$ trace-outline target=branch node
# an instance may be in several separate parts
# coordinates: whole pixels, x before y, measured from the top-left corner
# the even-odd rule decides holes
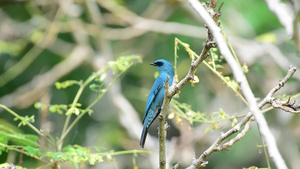
[[[163,119],[163,115],[160,113],[158,116],[160,120]]]
[[[207,163],[208,165],[208,161],[202,161],[201,165],[199,166],[203,168],[206,167]]]
[[[165,162],[167,161],[163,160],[161,162],[160,160],[160,165],[163,166],[167,163]]]
[[[166,122],[168,121],[165,121],[165,125],[164,128],[165,126],[165,131],[169,130],[170,129],[170,125]]]

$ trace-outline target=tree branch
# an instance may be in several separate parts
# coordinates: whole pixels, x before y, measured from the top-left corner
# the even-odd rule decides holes
[[[213,153],[213,152],[218,151],[226,150],[230,147],[235,143],[245,136],[246,133],[249,129],[250,125],[250,121],[252,117],[252,113],[250,111],[237,125],[232,128],[225,133],[221,133],[220,135],[214,143],[204,152],[200,155],[198,159],[194,159],[192,163],[189,167],[186,168],[190,169],[194,169],[200,167],[204,167],[206,166],[208,162],[206,161],[207,157]],[[279,82],[277,86],[276,86],[272,89],[270,91],[267,95],[263,100],[263,101],[259,103],[258,107],[260,109],[269,102],[269,97],[270,97],[276,92],[283,87],[286,82],[290,79],[296,70],[296,68],[292,66],[291,67],[288,71],[286,76]],[[224,140],[240,130],[244,125],[244,129],[236,136],[229,141],[221,145],[221,144]]]
[[[264,105],[261,106],[267,105],[265,104],[271,104],[272,107],[281,109],[287,112],[294,113],[292,114],[300,113],[300,110],[296,110],[300,108],[300,105],[295,103],[294,99],[293,102],[290,97],[285,101],[281,101],[278,99],[273,97],[273,96],[277,91],[281,89],[290,77],[292,77],[295,72],[296,72],[297,68],[293,66],[290,66],[286,76],[281,80],[280,81],[277,86],[272,89],[264,99],[262,102]]]
[[[253,94],[245,76],[243,73],[241,68],[236,61],[232,55],[227,45],[225,38],[224,38],[220,29],[202,5],[196,0],[187,0],[190,4],[203,19],[208,26],[214,36],[216,40],[221,53],[224,57],[231,68],[236,79],[236,80],[240,85],[241,90],[246,99],[249,104],[249,108],[255,119],[258,125],[260,133],[261,133],[268,146],[267,148],[270,156],[273,160],[277,168],[288,169],[277,147],[275,139],[270,130],[264,117],[260,111],[256,102],[256,100]],[[204,151],[204,157],[206,154]]]
[[[169,83],[169,77],[167,77],[166,84],[164,84],[165,92],[165,96],[164,101],[162,106],[162,110],[163,109],[165,110],[160,112],[162,113],[159,114],[159,131],[158,135],[159,139],[159,168],[161,169],[165,169],[166,167],[166,162],[165,149],[166,131],[167,127],[165,125],[166,111],[168,107],[168,105],[170,101],[172,96],[168,95]]]
[[[174,83],[169,87],[168,85],[165,85],[165,95],[160,116],[160,125],[159,134],[160,148],[159,152],[160,156],[160,168],[165,168],[166,161],[165,160],[165,124],[165,118],[167,109],[170,101],[172,97],[176,94],[189,82],[194,78],[194,75],[199,65],[207,58],[209,50],[214,46],[213,37],[209,29],[208,31],[208,39],[207,39],[204,47],[200,54],[200,55],[196,60],[192,61],[190,68],[186,76],[177,84],[175,82],[176,81],[174,78]],[[217,21],[220,16],[220,8],[218,12],[214,12],[212,15]],[[211,4],[212,6],[215,4]]]

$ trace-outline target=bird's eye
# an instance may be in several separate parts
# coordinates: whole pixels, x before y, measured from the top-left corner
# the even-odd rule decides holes
[[[163,62],[156,62],[157,67],[158,66],[162,66],[163,64]]]

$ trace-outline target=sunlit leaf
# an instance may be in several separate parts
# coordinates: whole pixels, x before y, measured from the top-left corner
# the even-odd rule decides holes
[[[242,65],[242,69],[244,73],[248,73],[249,71],[248,67],[245,63]]]
[[[168,115],[168,119],[173,119],[175,117],[175,113],[173,112],[172,112]]]
[[[275,43],[277,40],[277,36],[273,33],[267,33],[260,35],[255,38],[260,42],[267,43]]]
[[[239,121],[235,118],[232,119],[231,127],[234,127],[237,123]]]
[[[66,80],[68,81],[60,82],[55,82],[55,85],[57,89],[64,89],[74,85],[75,84],[79,85],[83,82],[79,81],[71,80]]]
[[[211,129],[212,128],[208,127],[206,128],[204,133],[207,134]]]

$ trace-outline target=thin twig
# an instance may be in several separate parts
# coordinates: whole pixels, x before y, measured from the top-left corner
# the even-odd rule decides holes
[[[23,118],[19,115],[4,105],[0,104],[0,107],[4,109],[11,114],[19,119],[23,122],[25,122],[27,126],[28,126],[39,135],[45,137],[45,136],[42,132],[29,122],[28,121],[24,121],[22,120]]]
[[[277,91],[281,89],[288,80],[289,79],[292,77],[295,72],[296,72],[297,68],[293,66],[290,66],[289,70],[288,71],[286,76],[281,80],[280,81],[277,86],[272,89],[265,98],[264,101],[265,102],[267,103],[270,98],[272,98],[272,97]]]
[[[297,69],[296,67],[292,66],[291,65],[286,75],[278,84],[278,85],[273,88],[264,99],[262,102],[263,103],[262,107],[266,105],[267,104],[272,104],[270,105],[274,108],[278,108],[291,113],[295,114],[300,113],[300,109],[299,111],[300,105],[298,104],[296,104],[295,100],[291,100],[291,97],[290,97],[285,101],[281,101],[278,99],[273,97],[273,96],[277,91],[281,89],[288,80],[290,78],[293,76]]]
[[[229,141],[216,148],[218,152],[219,151],[226,150],[230,147],[235,143],[245,136],[245,135],[249,129],[250,127],[250,122],[252,121],[247,121],[245,125],[243,130],[233,138]]]

